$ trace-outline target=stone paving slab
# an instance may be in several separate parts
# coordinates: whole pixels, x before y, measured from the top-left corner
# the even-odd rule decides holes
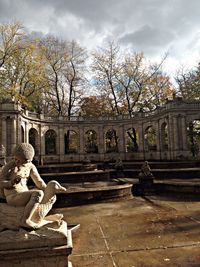
[[[73,267],[98,267],[112,267],[113,265],[113,261],[109,253],[100,253],[98,254],[92,254],[78,255],[74,255],[73,258],[71,258],[73,261]]]
[[[59,209],[59,212],[64,213],[64,217],[69,224],[80,224],[80,228],[73,234],[73,247],[72,255],[70,256],[73,266],[78,267],[84,267],[88,266],[95,267],[140,267],[138,266],[147,267],[163,267],[168,266],[173,267],[177,266],[184,267],[200,267],[200,202],[169,199],[158,197],[148,197],[144,198],[136,197],[134,199],[108,203],[103,203]]]
[[[122,267],[199,267],[200,265],[200,248],[192,247],[185,247],[187,248],[182,248],[159,250],[134,251],[126,252],[114,253],[113,255],[114,261],[118,264],[115,266]],[[111,265],[107,265],[108,267],[113,266]],[[95,265],[93,266],[97,266],[99,265]]]

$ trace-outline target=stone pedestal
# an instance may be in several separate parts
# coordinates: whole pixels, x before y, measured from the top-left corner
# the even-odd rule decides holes
[[[139,196],[150,195],[155,192],[154,180],[154,176],[150,174],[151,175],[143,175],[141,172],[139,175],[139,183],[133,185],[133,190],[132,188],[133,193],[135,196]]]
[[[149,187],[153,185],[154,178],[153,175],[149,175],[147,176],[141,176],[139,177],[139,181],[140,185],[144,186],[145,187]]]
[[[67,224],[63,221],[59,227],[53,223],[43,227],[37,230],[29,232],[21,228],[18,231],[8,230],[0,232],[0,267],[47,267],[72,267],[71,263],[67,260],[72,251],[72,242],[71,231],[67,229]]]

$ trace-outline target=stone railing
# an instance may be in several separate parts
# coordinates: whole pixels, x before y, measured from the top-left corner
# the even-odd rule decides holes
[[[142,118],[153,117],[157,115],[161,115],[170,110],[186,110],[190,111],[195,110],[199,110],[200,112],[200,102],[187,102],[179,100],[175,100],[177,101],[170,101],[165,105],[159,108],[152,111],[144,112],[137,112],[133,113],[131,119],[129,114],[123,114],[115,116],[107,116],[93,117],[87,116],[89,117],[83,116],[71,116],[70,118],[67,116],[50,116],[47,114],[40,114],[33,112],[32,112],[25,110],[23,111],[23,115],[24,115],[29,118],[36,119],[48,121],[62,121],[64,122],[69,121],[73,122],[82,121],[82,122],[87,121],[119,121],[133,119]]]
[[[165,105],[166,109],[177,109],[182,110],[180,109],[194,110],[199,109],[200,111],[200,102],[196,102],[192,101],[191,102],[187,101],[183,101],[179,100],[177,101],[171,101],[169,102]]]

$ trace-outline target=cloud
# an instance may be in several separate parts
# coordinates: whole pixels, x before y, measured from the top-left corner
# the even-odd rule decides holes
[[[166,49],[167,50],[172,41],[175,39],[175,35],[173,31],[157,28],[150,27],[149,25],[144,25],[144,26],[137,30],[131,33],[128,33],[121,37],[119,41],[124,44],[132,44],[133,47],[137,50],[145,52],[143,53],[153,54],[157,53],[158,50]]]
[[[199,13],[200,7],[200,0],[170,0],[166,1],[156,0],[101,0],[22,0],[0,0],[0,23],[4,23],[16,20],[21,21],[24,26],[31,32],[38,32],[41,34],[52,34],[67,40],[75,39],[86,48],[92,49],[102,45],[105,40],[113,40],[118,41],[125,47],[126,45],[137,51],[144,51],[146,56],[154,58],[170,50],[170,55],[176,62],[184,60],[191,61],[199,55],[200,47],[199,37],[200,19]]]

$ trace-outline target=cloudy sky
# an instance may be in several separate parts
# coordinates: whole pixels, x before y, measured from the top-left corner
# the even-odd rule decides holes
[[[46,34],[50,33],[64,39],[70,40],[75,39],[83,46],[89,49],[96,48],[103,45],[107,40],[114,40],[120,44],[120,46],[132,48],[136,52],[144,52],[145,56],[151,60],[160,60],[166,52],[169,53],[165,68],[171,76],[181,66],[187,69],[195,67],[200,59],[200,0],[104,0],[0,0],[0,23],[7,23],[15,20],[19,21],[31,32],[36,32],[39,34]]]

